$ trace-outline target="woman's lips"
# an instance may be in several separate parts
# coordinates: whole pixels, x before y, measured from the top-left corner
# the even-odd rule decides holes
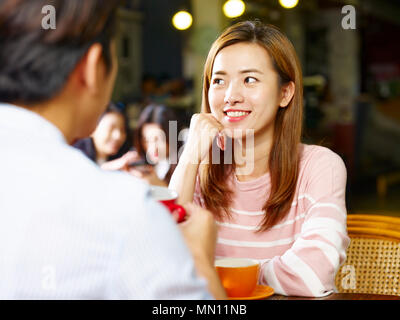
[[[252,111],[238,110],[233,110],[232,109],[224,111],[225,116],[224,119],[229,122],[237,122],[242,120],[246,118],[251,112]]]
[[[152,152],[151,155],[152,159],[157,160],[159,158],[159,154],[157,150],[156,150]]]
[[[111,144],[110,145],[110,149],[114,151],[112,152],[117,152],[120,148],[121,147],[120,144],[113,143]]]

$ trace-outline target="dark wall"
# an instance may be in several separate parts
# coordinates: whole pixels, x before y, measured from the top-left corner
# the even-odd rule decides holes
[[[173,78],[182,76],[182,47],[183,37],[180,31],[176,30],[173,26],[171,21],[174,14],[178,11],[182,9],[187,1],[185,0],[147,0],[142,1],[143,19],[143,74],[150,74],[159,77],[163,77],[168,76]]]

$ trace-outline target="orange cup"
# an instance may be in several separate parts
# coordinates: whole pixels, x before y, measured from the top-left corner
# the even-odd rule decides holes
[[[215,266],[223,286],[229,298],[230,297],[245,297],[250,296],[255,289],[257,285],[260,269],[260,264],[257,260],[242,258],[223,258],[215,261]]]

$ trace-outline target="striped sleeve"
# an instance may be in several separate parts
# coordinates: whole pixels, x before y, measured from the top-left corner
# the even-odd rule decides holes
[[[323,148],[313,156],[314,161],[305,170],[302,179],[305,183],[304,191],[308,196],[303,198],[306,214],[300,235],[296,240],[291,248],[282,255],[278,256],[263,264],[263,282],[273,287],[276,293],[285,295],[319,297],[324,296],[336,291],[334,282],[336,273],[346,258],[346,250],[350,242],[347,232],[346,223],[345,191],[346,187],[346,169],[341,158],[330,150]]]

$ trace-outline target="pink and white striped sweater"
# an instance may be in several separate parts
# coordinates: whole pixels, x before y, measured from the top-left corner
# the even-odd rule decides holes
[[[273,287],[276,293],[293,296],[324,296],[336,291],[334,277],[340,265],[345,261],[347,248],[350,242],[346,227],[345,191],[346,187],[346,168],[341,158],[336,154],[327,148],[313,145],[301,145],[302,154],[300,164],[300,171],[294,200],[287,216],[276,225],[266,232],[255,233],[265,213],[261,210],[270,193],[270,177],[268,173],[252,181],[239,182],[234,175],[229,181],[230,187],[234,193],[230,211],[233,219],[217,222],[219,232],[216,253],[217,258],[224,257],[242,257],[258,259],[262,266],[259,283]],[[204,207],[201,191],[197,182],[194,197],[194,202]]]

